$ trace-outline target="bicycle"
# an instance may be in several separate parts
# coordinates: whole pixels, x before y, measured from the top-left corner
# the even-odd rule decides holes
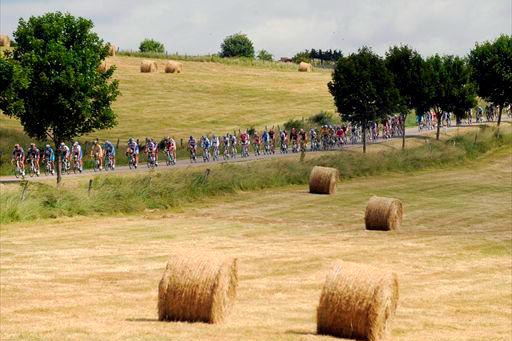
[[[213,161],[218,161],[219,159],[219,147],[217,146],[214,147],[213,156]]]
[[[242,144],[241,156],[242,158],[249,157],[249,155],[248,144],[244,143],[245,144]]]
[[[80,173],[82,172],[80,161],[77,157],[75,157],[73,163],[73,171],[76,175],[77,171]]]
[[[137,167],[137,163],[136,154],[132,152],[132,153],[129,154],[129,159],[128,161],[129,169],[136,169]]]
[[[174,165],[176,164],[173,153],[170,150],[166,150],[166,162],[167,166]]]
[[[209,162],[210,160],[210,156],[209,149],[207,148],[203,148],[203,162]]]
[[[45,175],[47,176],[51,174],[52,175],[54,175],[53,162],[53,161],[46,159],[45,160]]]
[[[270,149],[270,145],[268,141],[264,143],[264,155],[270,155],[271,151]]]
[[[30,159],[29,173],[30,177],[33,177],[35,174],[37,177],[39,176],[39,172],[36,166],[36,162],[34,158],[32,156]]]
[[[16,178],[22,177],[21,178],[23,179],[25,176],[25,174],[24,170],[22,166],[22,160],[18,157],[16,157],[15,163],[15,167],[14,174]]]
[[[298,147],[297,140],[293,139],[295,140],[292,140],[292,153],[297,153],[298,151]]]
[[[259,144],[256,144],[255,142],[254,146],[255,156],[259,156],[260,155]]]
[[[100,165],[101,167],[100,162],[99,155],[97,153],[95,154],[94,155],[93,168],[94,172],[101,171]]]
[[[152,168],[156,167],[156,158],[155,153],[148,153],[147,162],[147,166],[148,168]]]
[[[108,171],[109,169],[113,171],[114,169],[115,171],[115,162],[114,164],[115,158],[113,154],[108,153],[105,158],[105,170]]]
[[[288,152],[288,147],[286,141],[282,141],[281,143],[281,147],[280,150],[281,154],[287,154]]]
[[[61,162],[61,169],[63,175],[64,173],[69,175],[70,171],[70,162],[67,158],[63,158],[63,160]]]
[[[196,155],[196,153],[195,148],[190,148],[190,159],[191,163],[194,162],[194,163],[197,162]]]

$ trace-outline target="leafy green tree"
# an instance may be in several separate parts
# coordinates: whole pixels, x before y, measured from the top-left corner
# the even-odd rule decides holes
[[[153,39],[146,38],[140,43],[139,50],[141,52],[165,53],[165,49],[164,44]]]
[[[267,51],[265,50],[260,50],[257,57],[260,60],[268,61],[272,61],[273,59],[273,55]]]
[[[294,63],[298,63],[303,62],[310,63],[311,61],[311,55],[309,51],[307,50],[306,50],[302,52],[299,52],[291,58]]]
[[[93,22],[83,18],[57,12],[37,17],[32,17],[27,21],[20,19],[18,27],[14,35],[18,45],[11,58],[0,59],[0,108],[4,114],[19,119],[28,136],[41,140],[53,141],[56,147],[62,141],[69,141],[77,136],[101,129],[112,128],[116,123],[116,116],[110,106],[119,94],[118,81],[111,80],[114,70],[114,66],[103,72],[98,71],[99,65],[108,54],[108,47],[93,31]],[[61,180],[61,171],[59,162],[57,182]]]
[[[495,104],[499,106],[498,127],[500,126],[502,111],[504,107],[512,104],[512,36],[508,35],[502,35],[493,42],[485,42],[481,44],[476,44],[475,48],[469,53],[469,63],[472,69],[472,79],[476,82],[478,95],[487,101]]]
[[[475,88],[470,79],[470,69],[465,59],[455,56],[445,56],[441,57],[437,54],[428,58],[426,62],[429,66],[430,74],[428,81],[431,87],[430,98],[427,99],[425,106],[434,109],[436,114],[437,124],[436,139],[439,140],[442,112],[452,112],[457,115],[463,115],[465,111],[474,106],[476,97]]]
[[[402,150],[405,148],[405,123],[407,116],[411,110],[420,107],[425,97],[425,93],[429,91],[427,80],[424,77],[424,61],[418,52],[405,45],[400,47],[396,46],[391,47],[386,54],[385,63],[387,68],[393,75],[394,83],[399,93],[399,107],[403,120]]]
[[[254,58],[254,49],[253,44],[249,38],[244,34],[240,33],[236,33],[225,38],[221,46],[221,57],[241,57]]]
[[[393,75],[388,71],[382,58],[375,54],[367,47],[363,47],[356,53],[351,54],[347,57],[342,57],[337,61],[335,69],[332,75],[332,80],[328,84],[329,91],[334,98],[335,104],[342,120],[354,124],[361,126],[363,131],[363,152],[366,152],[366,133],[369,123],[392,113],[398,109],[399,94],[393,83]]]

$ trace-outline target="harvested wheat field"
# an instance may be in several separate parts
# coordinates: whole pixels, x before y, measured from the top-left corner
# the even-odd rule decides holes
[[[387,327],[388,340],[510,340],[512,336],[512,246],[511,149],[507,148],[482,159],[452,168],[347,180],[339,184],[336,194],[328,196],[310,195],[307,186],[291,186],[279,189],[222,196],[169,211],[148,211],[142,215],[59,219],[1,226],[0,271],[0,340],[336,340],[332,337],[316,335],[316,310],[324,283],[334,261],[341,260],[374,267],[396,273],[400,281],[400,298],[395,315]],[[157,307],[158,297],[157,288],[172,250],[183,248],[215,252],[238,259],[238,289],[232,311],[222,324],[158,321]],[[371,195],[398,198],[407,205],[400,230],[385,233],[363,229],[365,208]]]

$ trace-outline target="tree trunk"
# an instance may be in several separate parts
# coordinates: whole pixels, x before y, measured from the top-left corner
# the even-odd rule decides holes
[[[363,153],[366,153],[366,124],[363,124],[362,130],[363,144]]]
[[[61,181],[61,170],[62,172],[61,164],[62,166],[61,158],[61,154],[58,149],[59,149],[59,145],[58,142],[53,142],[55,143],[55,147],[54,152],[55,153],[57,157],[55,159],[57,163],[56,168],[54,164],[54,167],[57,172],[57,185],[59,185]]]
[[[402,139],[403,137],[402,142],[402,150],[406,149],[405,148],[405,137],[406,119],[407,115],[405,113],[403,116],[403,130]]]
[[[437,117],[437,127],[436,136],[436,140],[439,140],[440,131],[441,119],[441,115],[438,111],[436,114],[437,115],[436,119]]]
[[[497,125],[499,131],[499,128],[501,121],[502,112],[503,104],[502,105],[501,103],[498,117],[498,120]]]

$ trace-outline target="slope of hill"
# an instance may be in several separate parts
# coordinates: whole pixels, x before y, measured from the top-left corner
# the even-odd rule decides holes
[[[126,138],[130,136],[142,137],[151,136],[160,138],[166,135],[182,137],[213,132],[223,133],[253,126],[262,128],[266,125],[280,124],[292,118],[305,118],[317,113],[321,110],[334,111],[333,101],[326,86],[331,72],[321,69],[310,73],[300,73],[294,70],[266,67],[256,67],[215,63],[185,61],[183,74],[164,74],[164,60],[157,59],[158,73],[140,73],[140,58],[122,56],[109,58],[107,63],[116,65],[115,78],[119,79],[121,95],[113,106],[118,116],[118,125],[111,130],[97,132],[91,135],[106,138]],[[21,129],[18,122],[1,115],[0,124],[3,128],[14,128]]]

